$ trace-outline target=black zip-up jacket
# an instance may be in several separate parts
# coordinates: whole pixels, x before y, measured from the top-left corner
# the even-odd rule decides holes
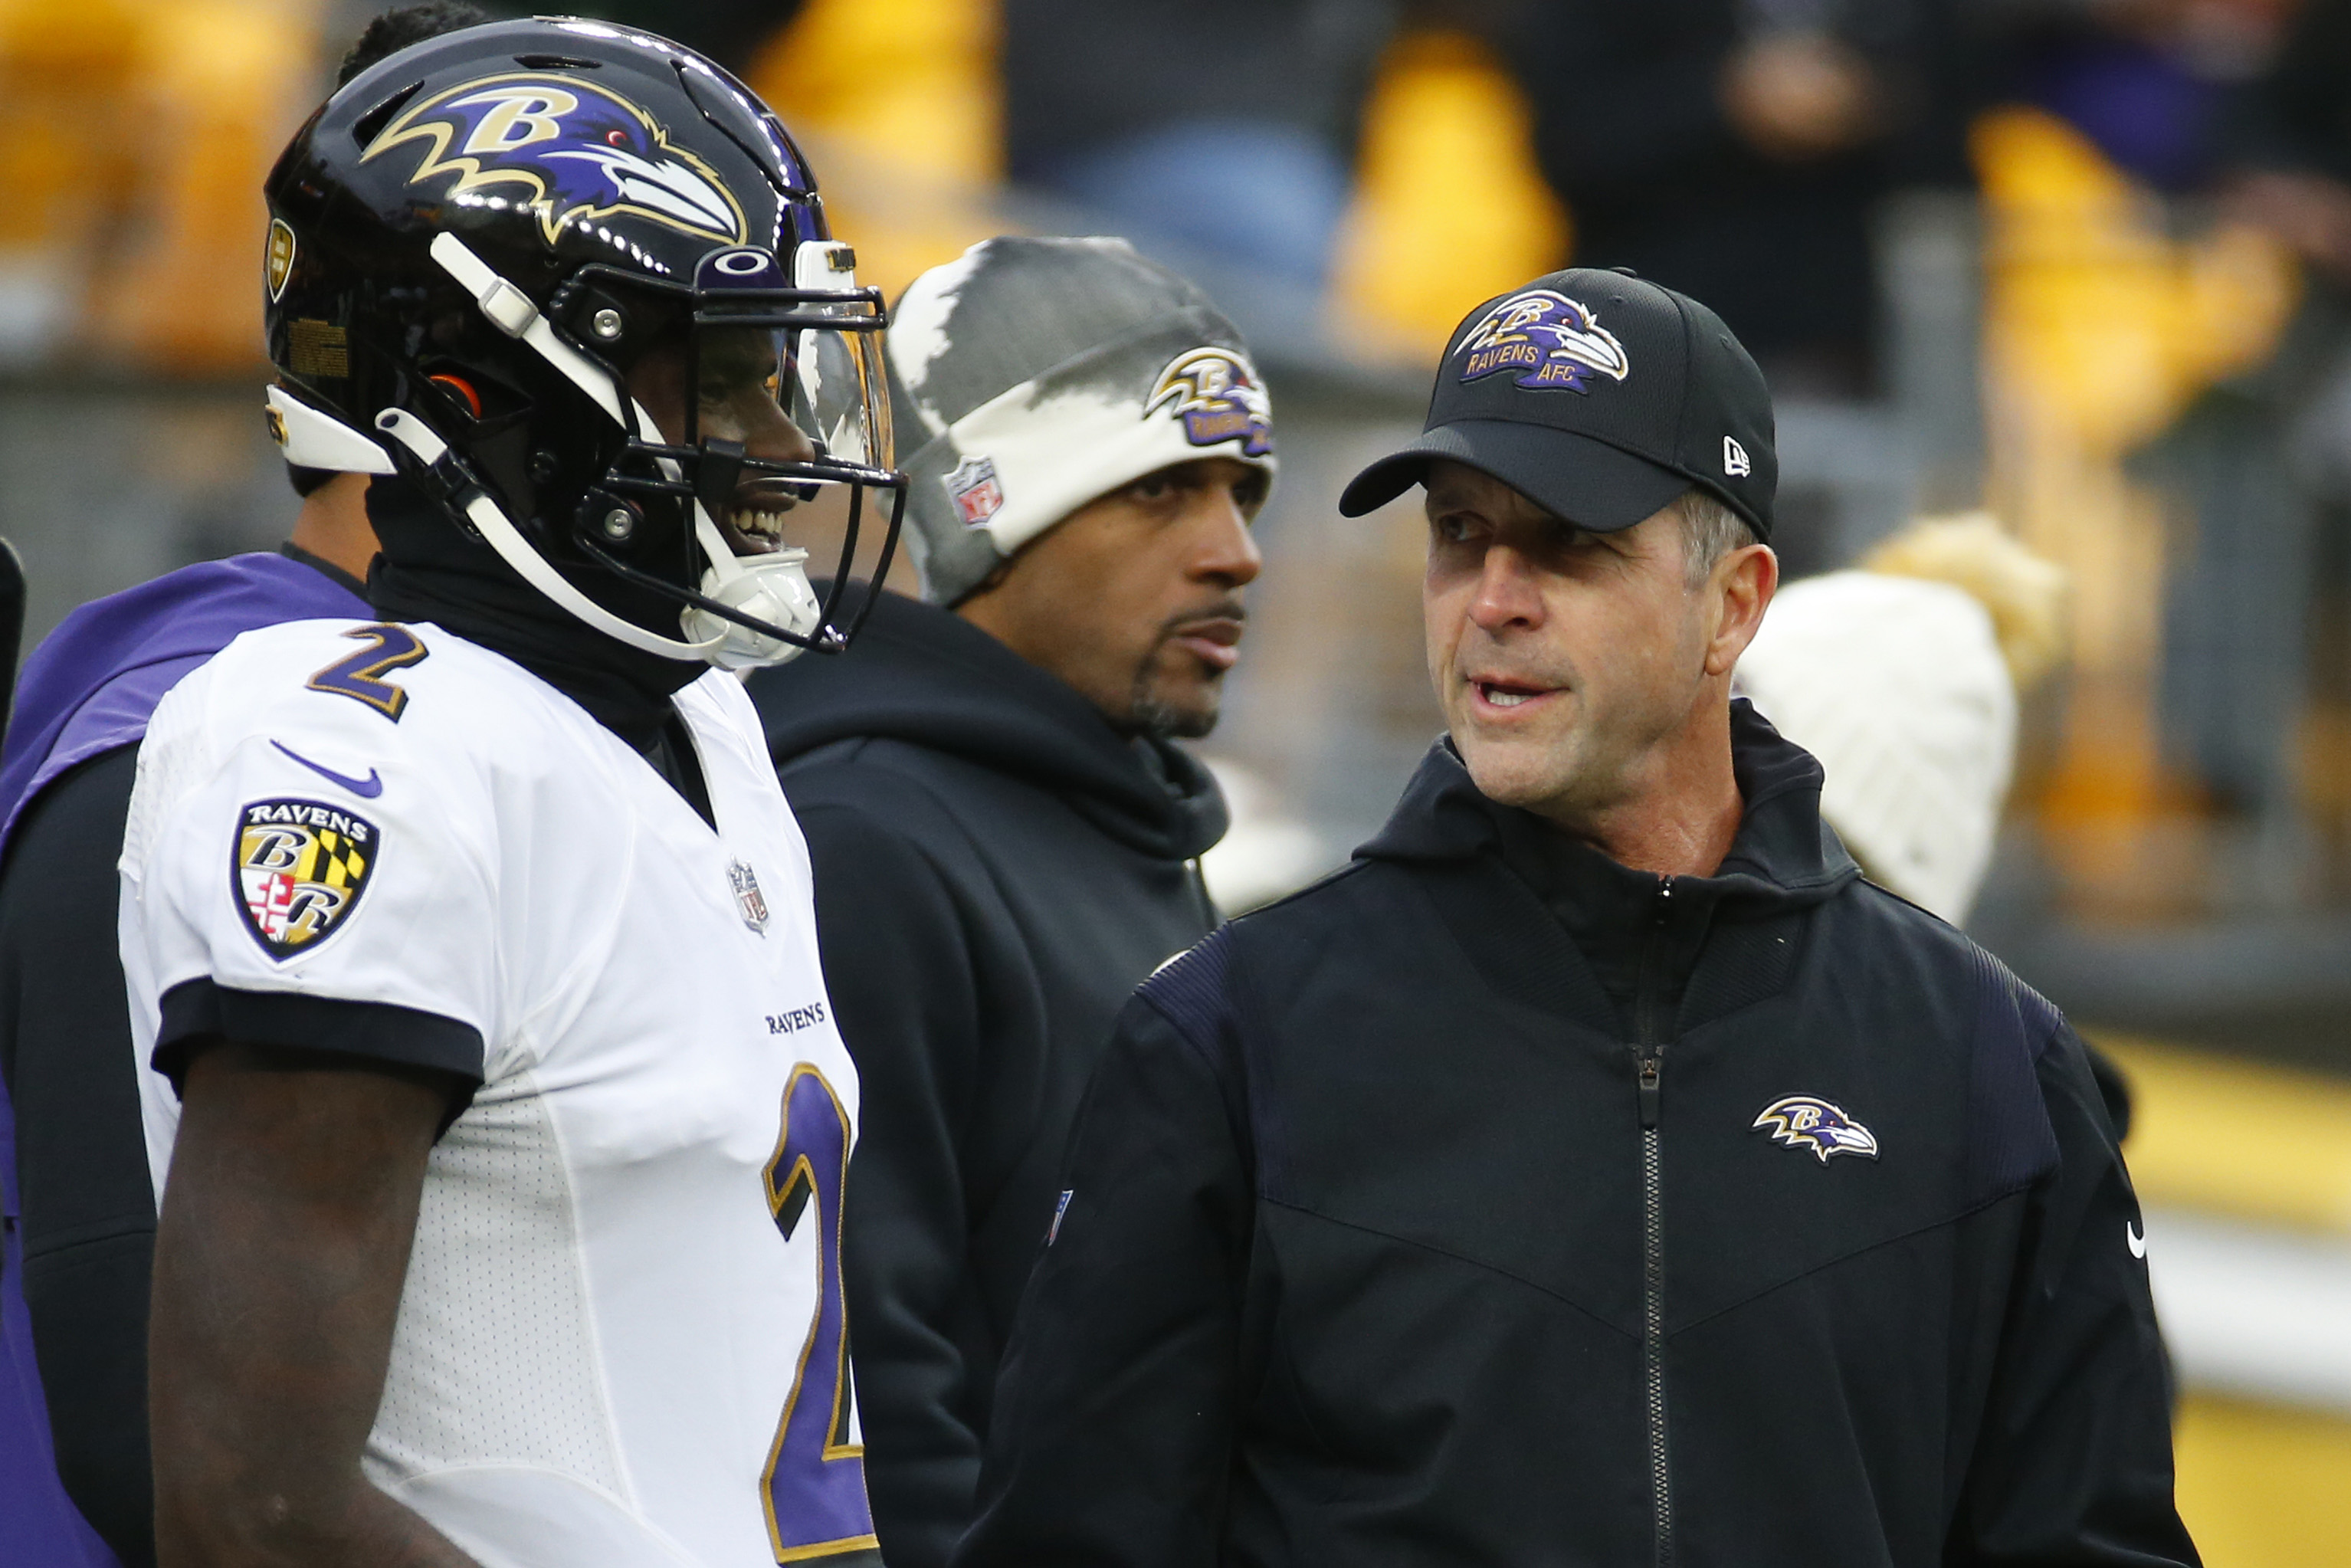
[[[1817,816],[1818,765],[1739,704],[1732,722],[1744,824],[1715,876],[1664,879],[1627,870],[1479,794],[1447,747],[1429,756],[1388,826],[1334,879],[1225,928],[1142,988],[1092,1085],[1069,1158],[1059,1231],[1035,1270],[1002,1375],[977,1522],[957,1554],[959,1568],[1259,1565],[1767,1568],[2190,1564],[2196,1554],[2173,1510],[2166,1365],[2137,1249],[2139,1213],[2079,1040],[2054,1010],[1955,930],[1865,882]]]
[[[891,1568],[941,1568],[972,1517],[998,1364],[1053,1204],[1061,1157],[1088,1079],[1134,985],[1209,932],[1215,918],[1194,860],[1223,834],[1227,810],[1206,769],[1171,745],[1123,737],[1081,694],[948,612],[886,593],[846,659],[808,659],[754,676],[749,687],[812,858],[819,934],[830,998],[861,1078],[860,1134],[845,1199],[844,1270],[869,1498]]]

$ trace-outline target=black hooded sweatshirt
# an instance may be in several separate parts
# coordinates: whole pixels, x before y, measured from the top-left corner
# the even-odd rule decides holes
[[[1207,771],[1173,745],[1123,737],[1078,692],[948,612],[885,593],[847,658],[807,658],[754,677],[748,685],[813,862],[820,942],[837,1023],[861,1072],[861,1132],[846,1196],[844,1267],[869,1494],[883,1553],[893,1568],[938,1568],[970,1520],[998,1361],[1024,1282],[1053,1214],[1057,1173],[1075,1109],[1121,1006],[1153,968],[1202,938],[1215,920],[1195,862],[1226,829],[1226,806]]]
[[[2197,1562],[2173,1507],[2166,1371],[2147,1289],[2137,1207],[2079,1040],[2054,1010],[1955,930],[1865,882],[1818,818],[1819,767],[1740,704],[1732,722],[1743,826],[1714,876],[1663,878],[1629,870],[1479,793],[1447,747],[1428,757],[1387,827],[1334,879],[1236,923],[1153,977],[1123,1012],[1073,1137],[1058,1231],[1034,1272],[1004,1370],[976,1523],[958,1568],[1471,1565],[2153,1568]]]

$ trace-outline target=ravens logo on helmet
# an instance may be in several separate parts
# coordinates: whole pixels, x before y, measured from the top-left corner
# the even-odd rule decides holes
[[[659,657],[742,668],[845,647],[863,615],[849,615],[850,570],[872,496],[889,506],[877,580],[893,554],[907,483],[893,467],[879,290],[856,284],[853,253],[832,238],[808,164],[775,117],[736,78],[695,53],[627,26],[544,17],[462,28],[392,54],[340,89],[298,134],[270,175],[266,326],[279,380],[269,394],[272,430],[288,461],[308,467],[403,476],[561,610],[609,637]],[[846,519],[831,594],[819,602],[790,513],[819,500]],[[770,437],[702,413],[714,377]],[[696,390],[657,416],[643,388],[674,383]]]

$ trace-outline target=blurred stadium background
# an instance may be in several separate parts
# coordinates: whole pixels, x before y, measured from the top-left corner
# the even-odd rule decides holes
[[[1244,809],[1223,882],[1240,900],[1319,873],[1374,827],[1438,723],[1419,667],[1417,521],[1406,506],[1351,524],[1332,505],[1343,476],[1417,422],[1429,363],[1468,306],[1566,259],[1627,260],[1584,239],[1727,266],[1758,299],[1724,311],[1763,354],[1781,402],[1784,552],[1794,572],[1836,568],[1917,513],[1981,507],[2072,578],[2066,670],[2031,698],[1996,866],[1970,927],[2113,1051],[2137,1098],[2129,1153],[2148,1212],[2150,1265],[2179,1375],[2180,1504],[2214,1568],[2351,1563],[2351,5],[2330,0],[1655,0],[1669,47],[1569,0],[1202,0],[1182,7],[1064,0],[619,0],[579,8],[671,32],[737,66],[802,137],[867,278],[891,290],[992,232],[1124,233],[1204,284],[1253,336],[1279,405],[1284,477],[1260,528],[1268,559],[1226,723],[1207,747]],[[259,419],[260,177],[374,5],[345,0],[0,0],[0,528],[27,561],[28,646],[76,604],[190,560],[277,543],[296,506]],[[1810,217],[1787,245],[1743,234],[1735,214],[1750,196]],[[1720,221],[1669,235],[1625,193],[1651,186]],[[1667,263],[1644,272],[1725,303]]]

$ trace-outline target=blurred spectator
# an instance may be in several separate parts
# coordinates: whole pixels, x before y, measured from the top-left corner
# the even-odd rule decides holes
[[[2116,166],[2161,190],[2188,190],[2209,172],[2211,137],[2227,76],[2245,69],[2254,40],[2233,36],[2231,14],[2254,8],[2217,0],[1991,0],[1980,12],[2001,53],[1999,95],[2051,111],[2085,134]]]
[[[2237,95],[2226,124],[2221,152],[2228,167],[2223,193],[2236,214],[2272,231],[2308,265],[2329,312],[2339,318],[2351,299],[2351,0],[2306,0],[2271,68]]]
[[[1546,0],[1523,5],[1503,36],[1535,110],[1538,157],[1573,215],[1579,264],[1623,267],[1709,301],[1756,357],[1776,395],[1855,397],[1872,390],[1876,294],[1869,225],[1876,203],[1896,179],[1959,179],[1956,128],[1944,82],[1955,68],[1944,6],[1923,0],[1655,0],[1635,6],[1601,0]]]
[[[152,367],[183,374],[244,371],[256,359],[259,295],[250,287],[263,216],[256,192],[289,125],[308,108],[319,5],[315,0],[12,0],[0,6],[0,171],[11,198],[0,218],[0,362]]]
[[[2306,0],[2271,68],[2237,95],[2226,124],[2225,157],[2231,167],[2230,195],[2240,213],[2273,230],[2309,263],[2327,287],[2351,289],[2351,5],[2342,0]]]
[[[2351,539],[2351,0],[2306,0],[2261,74],[2233,90],[2215,116],[2207,168],[2226,215],[2266,228],[2304,262],[2305,298],[2267,363],[2207,391],[2146,456],[2147,470],[2168,481],[2185,500],[2167,589],[2162,692],[2167,747],[2176,767],[2199,781],[2216,806],[2270,825],[2283,856],[2299,860],[2300,786],[2294,741],[2312,687],[2314,618],[2326,565]],[[2346,672],[2324,672],[2321,686],[2340,686]]]
[[[2161,191],[2194,190],[2213,172],[2215,150],[2232,86],[2257,75],[2273,57],[2282,20],[2300,0],[1976,0],[1968,7],[1971,29],[1987,46],[1989,95],[2038,107],[2063,119],[2091,140],[2116,167]]]
[[[1824,766],[1822,812],[1869,877],[1952,923],[1963,925],[1986,873],[2012,771],[2019,697],[2053,669],[2063,653],[2064,573],[2011,539],[1987,513],[1921,523],[1876,548],[1855,569],[1792,582],[1780,592],[1738,668],[1740,688],[1785,737],[1810,750]]]
[[[1394,0],[1004,0],[1002,51],[1008,168],[1012,180],[1084,203],[1138,237],[1176,240],[1311,286],[1322,283],[1352,183],[1357,122],[1374,68],[1399,15]]]

